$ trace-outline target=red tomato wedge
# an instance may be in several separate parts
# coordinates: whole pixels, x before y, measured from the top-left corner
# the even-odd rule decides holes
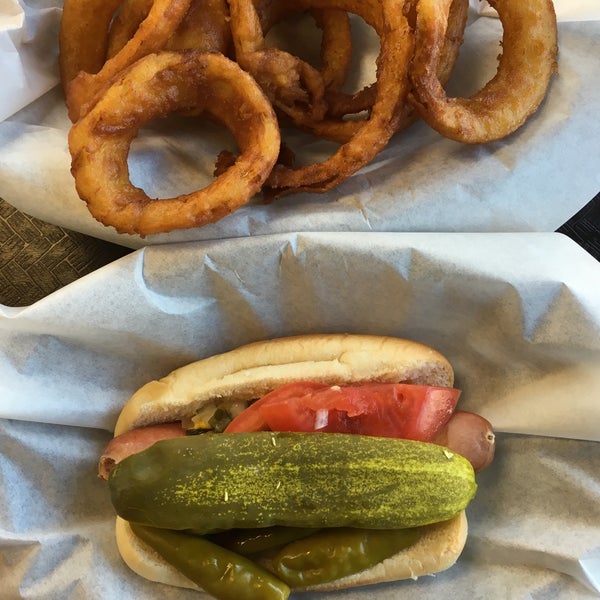
[[[225,433],[265,430],[340,433],[350,433],[386,437],[394,437],[422,441],[431,441],[451,417],[461,393],[459,389],[408,384],[377,383],[352,386],[329,386],[308,382],[299,382],[282,386],[257,401],[232,421],[226,429]]]

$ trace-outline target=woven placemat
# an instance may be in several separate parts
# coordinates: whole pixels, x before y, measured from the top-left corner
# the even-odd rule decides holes
[[[97,269],[130,252],[130,249],[109,243],[38,220],[19,211],[0,198],[0,303],[9,306],[27,306],[81,277]]]

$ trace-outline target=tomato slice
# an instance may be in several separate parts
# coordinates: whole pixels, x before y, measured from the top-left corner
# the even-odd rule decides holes
[[[449,420],[456,406],[460,393],[459,389],[408,384],[392,384],[378,383],[353,386],[326,386],[310,382],[300,382],[283,386],[261,398],[230,423],[225,432],[269,430],[278,431],[316,431],[332,433],[351,433],[384,437],[395,437],[429,442]]]
[[[306,395],[311,393],[316,390],[328,387],[324,385],[310,382],[294,382],[280,387],[267,394],[252,404],[240,414],[231,421],[224,431],[226,433],[262,431],[271,429],[260,412],[262,407],[266,404],[268,405],[271,401],[278,400],[284,403],[288,401],[292,404],[295,404]],[[299,419],[300,415],[300,411],[298,409],[296,418]],[[295,408],[300,409],[300,404]]]

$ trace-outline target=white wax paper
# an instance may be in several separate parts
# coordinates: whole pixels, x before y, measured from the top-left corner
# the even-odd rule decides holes
[[[295,194],[266,206],[258,199],[213,225],[148,237],[121,235],[95,221],[75,192],[67,143],[68,121],[60,88],[49,89],[57,79],[57,35],[61,0],[32,1],[21,8],[14,0],[5,0],[0,18],[0,63],[4,77],[0,100],[0,149],[0,197],[20,209],[45,221],[133,248],[168,241],[203,240],[296,231],[554,231],[593,198],[600,188],[598,161],[600,154],[600,96],[596,90],[600,64],[600,20],[597,0],[555,2],[559,20],[559,76],[554,78],[543,106],[518,132],[501,141],[477,146],[463,145],[441,137],[422,122],[397,135],[386,149],[368,166],[325,195]],[[169,197],[203,188],[211,179],[217,152],[231,147],[231,136],[200,121],[170,119],[146,127],[134,145],[129,159],[132,181],[154,197]],[[448,91],[468,96],[494,74],[502,28],[499,19],[476,15],[475,3],[465,42]],[[378,46],[369,29],[357,17],[353,20],[356,45],[367,57],[355,65],[354,81],[370,81],[374,75],[372,69]],[[301,158],[327,156],[331,146],[288,132],[285,139]]]
[[[457,386],[463,390],[460,407],[482,413],[496,425],[498,453],[492,466],[478,476],[478,494],[468,508],[470,533],[465,551],[453,569],[433,577],[336,593],[302,597],[363,600],[465,598],[592,599],[600,593],[600,266],[570,239],[558,234],[424,234],[319,232],[265,236],[147,247],[89,275],[27,308],[0,307],[0,572],[3,599],[196,598],[196,594],[147,582],[129,571],[118,557],[113,535],[114,515],[105,483],[96,478],[96,463],[124,402],[138,386],[188,362],[259,339],[310,332],[348,332],[396,335],[420,340],[441,350],[455,366]]]

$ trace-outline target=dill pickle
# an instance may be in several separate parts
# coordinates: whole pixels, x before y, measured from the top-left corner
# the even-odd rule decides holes
[[[290,587],[275,576],[248,559],[223,548],[203,538],[175,531],[138,525],[131,523],[132,531],[184,575],[218,600],[286,600],[290,593]]]
[[[304,538],[320,531],[318,528],[307,528],[276,526],[271,527],[250,529],[235,529],[211,535],[208,539],[221,546],[239,554],[245,556],[250,556],[280,548],[285,545],[296,540]]]
[[[344,528],[323,530],[311,536],[293,542],[284,547],[273,559],[274,570],[278,576],[292,588],[303,587],[325,583],[365,570],[415,543],[421,534],[418,528],[387,530]]]
[[[409,528],[447,520],[465,508],[475,494],[477,488],[472,466],[467,460],[443,447],[430,443],[348,434],[282,433],[264,432],[186,436],[157,442],[145,450],[125,458],[110,471],[109,482],[112,503],[118,515],[128,521],[150,526],[180,530],[191,529],[206,534],[230,529],[281,526],[318,528],[323,527],[352,527],[382,529]]]

